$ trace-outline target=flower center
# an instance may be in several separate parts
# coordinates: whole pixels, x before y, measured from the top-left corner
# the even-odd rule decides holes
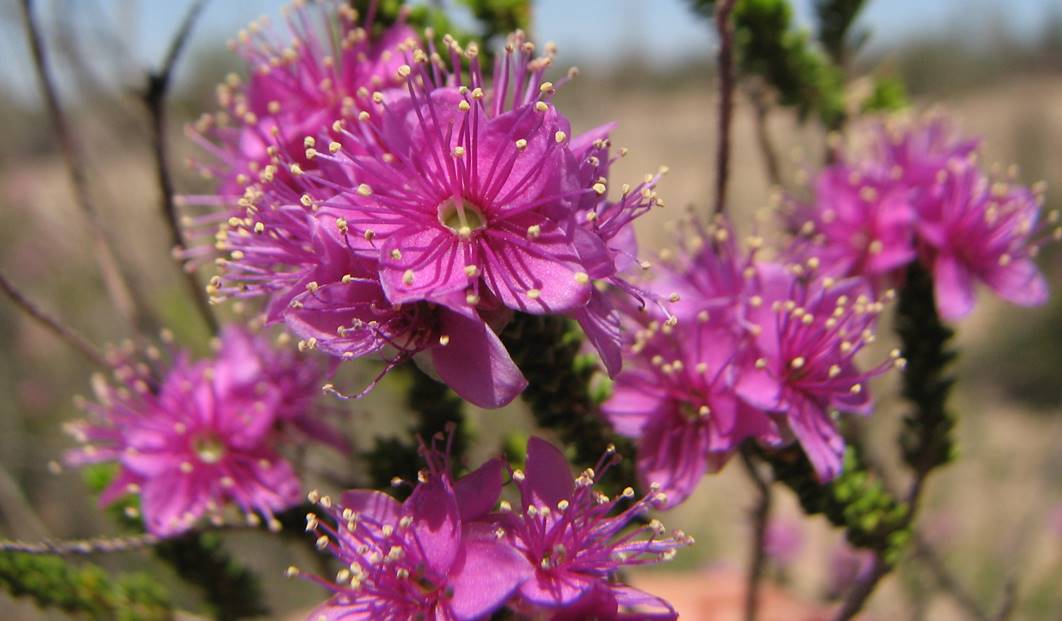
[[[219,462],[225,455],[225,444],[216,436],[212,434],[200,437],[193,441],[192,447],[201,462],[208,464],[214,464]]]
[[[486,224],[486,220],[481,210],[471,203],[458,196],[447,200],[439,205],[438,214],[439,222],[455,233],[460,239],[465,240],[469,239],[474,231],[484,228]]]
[[[679,413],[688,421],[693,422],[706,420],[711,414],[711,409],[707,404],[697,405],[687,402],[679,404]]]

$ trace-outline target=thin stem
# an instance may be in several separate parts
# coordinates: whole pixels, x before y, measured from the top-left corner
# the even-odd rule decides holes
[[[716,153],[716,175],[715,198],[713,213],[718,215],[725,211],[729,173],[730,143],[730,135],[733,110],[734,74],[733,61],[733,27],[730,17],[734,4],[734,0],[721,0],[717,3],[715,19],[719,40],[718,65],[719,95],[717,148]]]
[[[865,573],[862,579],[852,588],[834,619],[836,621],[848,621],[861,611],[866,602],[874,591],[882,578],[890,572],[891,566],[885,562],[880,553],[875,553],[870,567]]]
[[[766,89],[760,84],[749,89],[749,98],[752,103],[754,111],[755,129],[758,147],[762,158],[769,183],[773,186],[780,186],[782,181],[781,169],[777,152],[770,135],[768,126],[769,108]]]
[[[766,563],[766,540],[767,528],[772,502],[772,495],[769,481],[765,479],[757,467],[750,451],[742,450],[740,454],[743,465],[757,491],[756,503],[752,510],[753,525],[751,547],[749,553],[749,562],[747,568],[744,607],[744,621],[755,621],[758,617],[761,585]]]
[[[87,539],[69,540],[48,540],[37,542],[30,542],[15,540],[6,540],[0,539],[0,552],[14,552],[38,555],[78,556],[102,553],[124,552],[141,549],[155,545],[161,541],[158,536],[147,534],[118,537],[100,537]]]
[[[133,324],[142,328],[149,327],[143,323],[146,319],[141,310],[144,306],[131,286],[119,263],[100,221],[99,213],[92,200],[89,188],[85,162],[68,124],[60,103],[48,63],[42,37],[33,15],[33,0],[22,0],[21,5],[24,26],[30,46],[35,69],[50,119],[61,148],[76,202],[88,219],[93,239],[93,250],[108,294],[116,308]]]
[[[914,543],[916,553],[933,575],[942,590],[949,594],[954,600],[966,613],[969,617],[978,621],[992,621],[992,617],[983,610],[976,601],[950,573],[943,561],[937,554],[930,545],[921,535],[914,534]]]
[[[148,72],[147,85],[141,97],[150,118],[151,141],[154,158],[156,177],[161,196],[160,205],[169,231],[172,248],[181,248],[184,243],[174,197],[174,184],[169,169],[166,141],[166,99],[178,58],[188,39],[196,20],[205,6],[205,0],[198,0],[192,4],[169,47],[160,70]],[[218,326],[204,288],[199,282],[195,273],[182,267],[182,272],[197,309],[211,332],[217,333]]]
[[[46,329],[77,350],[89,360],[102,368],[111,368],[101,352],[87,340],[70,328],[65,326],[52,316],[40,308],[20,291],[8,280],[4,274],[0,272],[0,287],[13,302]]]

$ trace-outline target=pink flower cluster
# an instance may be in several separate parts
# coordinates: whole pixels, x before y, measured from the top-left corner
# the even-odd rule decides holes
[[[800,443],[821,480],[828,481],[841,472],[844,443],[834,420],[839,412],[867,414],[872,410],[867,381],[902,360],[898,358],[863,371],[854,359],[874,338],[874,326],[883,306],[863,279],[825,276],[817,259],[802,263],[758,260],[755,251],[742,252],[730,227],[718,221],[707,228],[693,223],[680,237],[685,240],[681,251],[664,263],[650,288],[673,300],[674,319],[635,308],[626,314],[633,333],[624,370],[616,377],[613,395],[604,405],[605,413],[618,432],[638,440],[637,470],[643,483],[660,485],[669,507],[688,497],[704,474],[721,468],[746,439],[767,446],[776,446],[794,440]],[[749,240],[757,248],[759,239]]]
[[[138,494],[145,527],[152,535],[173,536],[194,527],[204,517],[222,521],[228,505],[236,506],[254,524],[263,516],[275,528],[274,514],[298,504],[302,493],[295,471],[278,449],[296,440],[299,431],[340,448],[347,448],[342,437],[322,423],[312,405],[327,369],[291,351],[276,351],[264,339],[232,326],[224,329],[214,358],[196,361],[184,350],[173,351],[169,364],[157,348],[149,348],[144,360],[136,360],[131,349],[112,352],[117,386],[108,385],[102,377],[95,382],[96,401],[84,405],[89,417],[69,425],[68,430],[84,446],[69,452],[65,461],[76,466],[99,463],[117,463],[119,472],[99,499],[107,506],[128,494]]]
[[[448,36],[441,51],[400,23],[375,36],[371,22],[361,26],[351,9],[336,10],[341,31],[338,50],[327,48],[305,24],[310,8],[295,9],[288,20],[295,42],[282,48],[258,28],[240,47],[253,72],[251,85],[222,87],[223,118],[201,123],[202,144],[219,162],[210,172],[223,180],[216,195],[184,198],[186,203],[212,207],[192,225],[219,225],[214,246],[225,253],[209,289],[217,299],[268,296],[268,319],[286,324],[303,345],[346,360],[381,354],[390,368],[411,357],[469,401],[484,408],[506,405],[527,385],[496,334],[514,312],[569,315],[579,321],[613,374],[621,365],[618,314],[594,283],[632,290],[622,273],[638,262],[630,222],[656,204],[654,175],[636,187],[625,186],[609,200],[610,125],[577,136],[552,101],[558,87],[544,78],[553,61],[552,49],[543,57],[519,32],[511,36],[488,79],[474,44],[464,48]],[[211,256],[213,248],[191,249],[189,258]]]
[[[977,141],[960,139],[944,116],[906,123],[896,121],[877,127],[869,137],[870,149],[846,155],[816,176],[811,201],[789,200],[788,221],[796,236],[793,249],[798,259],[818,258],[826,272],[836,277],[864,276],[879,290],[899,283],[907,266],[918,260],[933,274],[937,308],[944,319],[956,320],[971,312],[975,302],[974,285],[980,281],[1006,300],[1025,307],[1045,303],[1049,290],[1034,260],[1056,216],[1049,223],[1041,222],[1042,190],[1025,187],[1010,178],[995,181],[978,166]]]
[[[534,619],[677,619],[677,614],[667,602],[614,580],[619,569],[669,559],[692,539],[678,531],[668,535],[656,519],[630,531],[626,527],[659,501],[656,491],[637,501],[631,489],[612,499],[592,488],[616,456],[608,452],[595,469],[588,469],[573,479],[566,457],[550,443],[533,436],[528,443],[525,470],[514,470],[495,458],[455,482],[446,452],[424,449],[427,465],[408,499],[401,503],[381,492],[363,489],[346,492],[337,501],[312,491],[310,497],[326,516],[308,515],[308,530],[316,534],[318,547],[336,557],[343,567],[332,580],[307,576],[335,593],[328,602],[311,613],[307,619],[334,621],[358,619],[402,620],[415,618],[466,621],[487,618],[503,606]],[[506,478],[518,489],[520,501],[518,507],[500,499]],[[288,575],[302,574],[294,567]]]

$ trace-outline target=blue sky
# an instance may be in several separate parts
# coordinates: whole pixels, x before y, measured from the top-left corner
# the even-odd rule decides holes
[[[711,51],[711,39],[706,24],[690,15],[683,0],[535,0],[537,40],[554,40],[560,47],[563,59],[588,65],[600,65],[617,58],[629,58],[632,53],[641,55],[654,64],[664,65],[692,56],[704,56]],[[871,47],[889,47],[909,38],[946,32],[957,24],[968,25],[977,16],[983,25],[995,22],[1019,37],[1035,36],[1045,18],[1053,12],[1062,14],[1062,0],[871,0],[861,22],[872,31]],[[127,43],[134,63],[142,67],[157,63],[191,0],[39,0],[45,22],[50,10],[69,5],[81,10],[91,6],[99,7],[99,11],[88,11],[100,21],[127,25]],[[253,18],[261,14],[276,15],[287,0],[211,0],[190,45],[195,46],[226,39]],[[4,20],[0,50],[7,62],[0,64],[0,79],[18,93],[33,92],[32,75],[27,72],[25,43],[18,28],[17,12],[10,6],[0,14]],[[799,20],[809,26],[812,0],[793,0]]]

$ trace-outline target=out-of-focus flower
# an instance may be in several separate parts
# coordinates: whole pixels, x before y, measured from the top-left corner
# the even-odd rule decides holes
[[[371,15],[364,19],[344,1],[330,0],[317,3],[297,2],[285,8],[286,33],[273,32],[266,16],[252,23],[228,44],[245,63],[248,75],[246,82],[233,73],[216,90],[221,113],[201,117],[187,132],[216,161],[198,164],[201,171],[219,180],[218,195],[239,197],[249,184],[261,179],[271,160],[270,148],[281,149],[297,157],[302,165],[313,168],[314,163],[304,156],[303,137],[315,134],[339,118],[352,118],[369,104],[370,91],[381,91],[401,85],[394,72],[402,62],[402,46],[419,38],[413,29],[401,21],[377,33]],[[286,176],[289,171],[277,169],[274,174]]]
[[[317,534],[317,547],[332,554],[343,566],[333,580],[308,576],[335,594],[307,617],[308,621],[367,619],[402,621],[409,619],[451,619],[457,621],[484,619],[504,605],[532,572],[527,560],[490,524],[482,520],[498,501],[502,485],[502,461],[494,459],[456,483],[451,480],[446,457],[434,451],[425,451],[428,463],[410,497],[403,503],[375,490],[355,490],[344,493],[337,502],[311,491],[310,497],[329,518],[324,522],[315,514],[308,515],[307,529]],[[293,567],[288,575],[301,573]]]
[[[793,202],[786,216],[790,226],[796,233],[795,242],[789,250],[798,261],[816,260],[827,275],[841,278],[858,275],[865,277],[880,290],[891,285],[897,271],[915,259],[915,212],[910,203],[910,194],[907,187],[880,175],[844,164],[835,164],[820,172],[816,180],[813,199],[807,203]]]
[[[515,607],[541,612],[555,619],[619,619],[630,618],[674,619],[678,616],[667,602],[629,586],[615,583],[612,578],[621,568],[671,559],[678,549],[693,541],[678,530],[666,536],[664,528],[657,520],[631,530],[626,530],[633,520],[664,500],[655,488],[647,497],[635,500],[633,490],[628,488],[620,495],[611,499],[592,488],[595,480],[606,472],[617,455],[608,452],[598,465],[573,478],[566,458],[558,449],[542,439],[533,436],[528,442],[526,470],[513,472],[513,479],[520,492],[520,508],[505,507],[495,518],[508,539],[526,558],[535,571],[519,589],[519,599]],[[620,503],[629,503],[630,507],[618,512]]]
[[[70,425],[70,432],[85,445],[68,453],[67,462],[76,465],[110,462],[119,464],[119,474],[100,497],[101,504],[109,504],[129,493],[138,494],[146,529],[156,535],[171,536],[188,529],[205,516],[219,521],[227,505],[238,507],[254,523],[262,514],[274,528],[279,526],[272,515],[298,503],[300,491],[296,474],[276,448],[291,437],[276,430],[288,423],[342,447],[342,440],[311,417],[311,405],[323,378],[323,368],[273,351],[269,345],[235,327],[227,327],[222,334],[218,354],[212,359],[194,361],[186,351],[175,351],[172,364],[164,367],[157,349],[149,348],[146,362],[136,362],[130,349],[114,352],[116,387],[99,377],[95,383],[97,401],[85,405],[89,418]]]
[[[1048,300],[1047,283],[1034,262],[1043,237],[1040,216],[1041,198],[1027,188],[1002,182],[990,183],[970,162],[953,160],[951,166],[939,174],[939,195],[918,203],[920,218],[918,226],[924,261],[934,277],[936,303],[941,316],[950,320],[961,318],[972,310],[975,302],[975,282],[983,282],[1002,298],[1022,306],[1040,305]]]
[[[819,173],[811,201],[788,200],[787,218],[795,239],[786,252],[792,260],[816,262],[824,273],[838,278],[864,276],[879,292],[901,281],[908,265],[919,260],[934,276],[937,309],[944,319],[956,320],[971,312],[975,301],[974,284],[980,280],[1009,302],[1025,306],[1043,304],[1048,296],[1047,285],[1033,261],[1047,236],[1041,216],[1042,188],[1030,189],[1008,181],[991,181],[979,168],[976,155],[978,141],[960,139],[951,122],[939,115],[913,121],[891,121],[871,129],[868,149],[847,153],[842,161]],[[1046,220],[1053,226],[1058,216],[1051,213]],[[1051,234],[1062,238],[1062,228]]]
[[[775,564],[783,569],[795,562],[799,556],[804,546],[804,536],[801,522],[793,519],[774,519],[769,522],[766,529],[764,547],[765,554],[772,559]]]
[[[766,413],[744,403],[735,392],[743,340],[728,328],[715,324],[703,313],[703,320],[687,319],[673,323],[650,317],[639,326],[632,321],[627,325],[636,330],[624,369],[616,378],[612,396],[604,407],[604,413],[619,434],[638,439],[637,471],[644,485],[657,484],[666,495],[666,506],[674,506],[689,497],[705,473],[719,470],[745,439],[754,438],[769,444],[781,443],[780,431]]]

